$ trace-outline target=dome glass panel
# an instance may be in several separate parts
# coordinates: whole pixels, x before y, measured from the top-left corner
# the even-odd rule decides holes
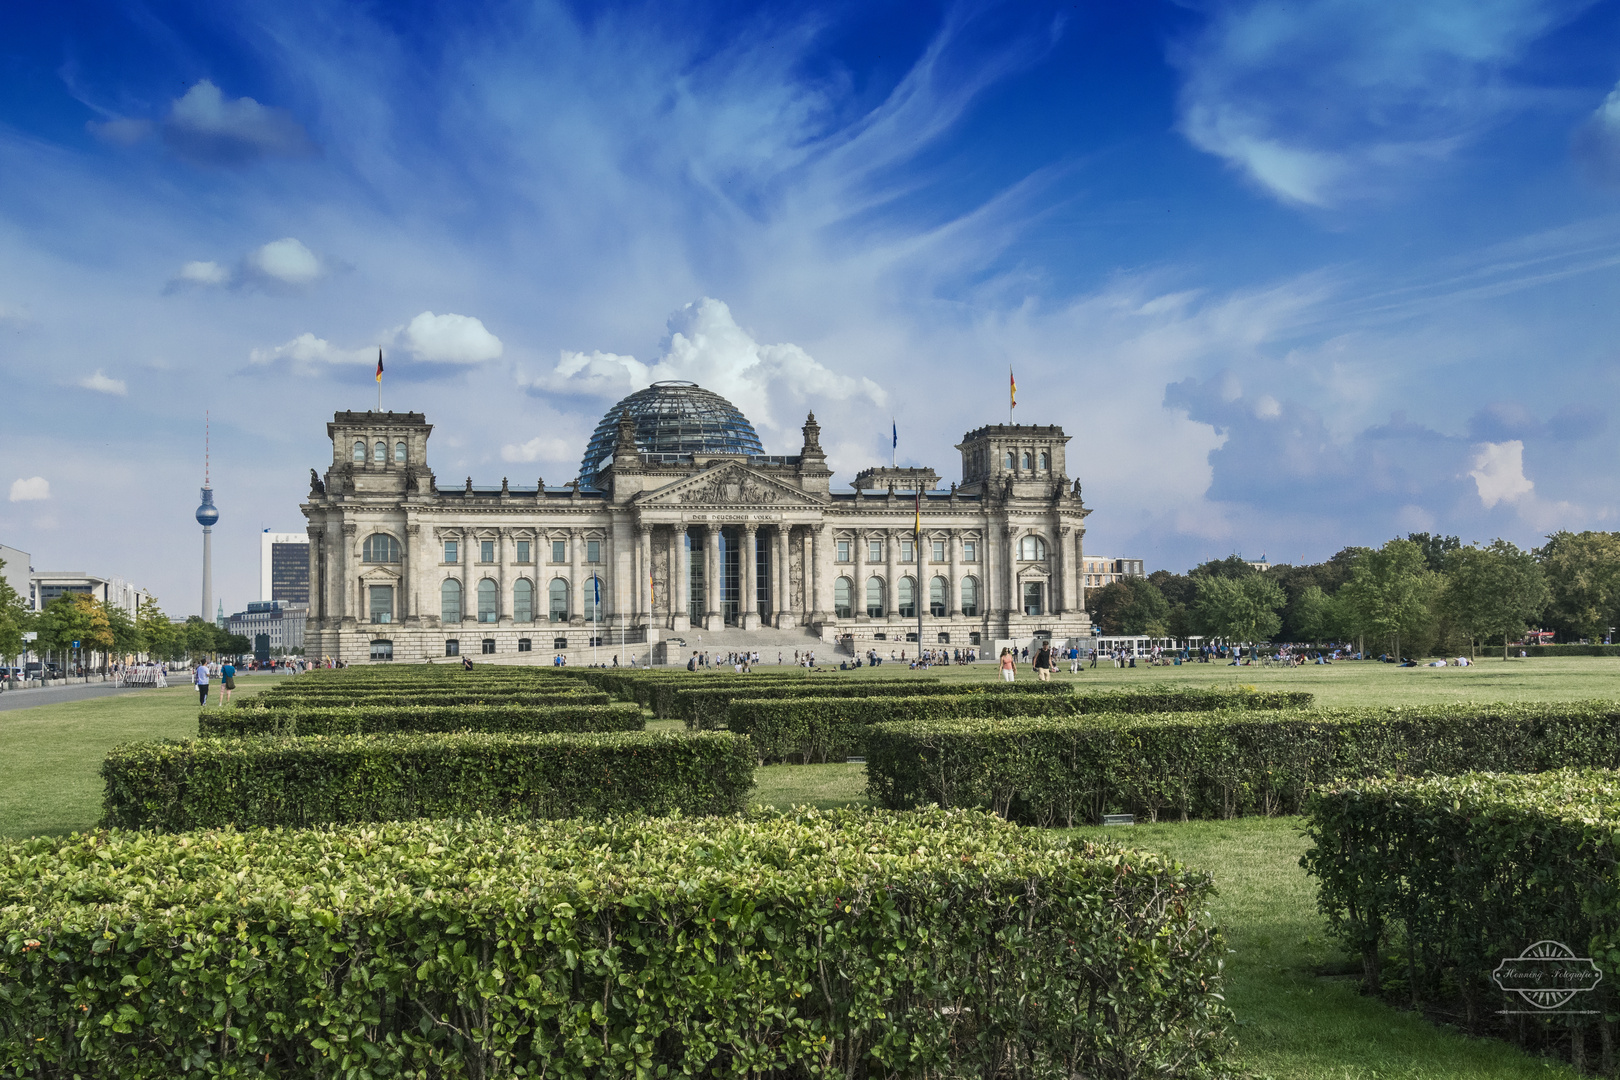
[[[695,454],[730,454],[762,456],[765,449],[750,422],[726,399],[691,382],[659,382],[633,393],[613,406],[599,422],[587,447],[581,466],[581,479],[589,483],[612,455],[620,415],[628,410],[634,424],[637,450],[653,463],[687,461]]]

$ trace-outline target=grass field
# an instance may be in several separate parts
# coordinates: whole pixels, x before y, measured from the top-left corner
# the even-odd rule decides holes
[[[1526,1056],[1502,1042],[1469,1038],[1357,994],[1354,979],[1332,975],[1345,961],[1327,940],[1314,906],[1314,887],[1297,864],[1305,846],[1296,818],[1280,818],[1077,830],[1161,852],[1212,873],[1220,890],[1212,911],[1229,936],[1229,1002],[1237,1016],[1238,1064],[1257,1077],[1341,1080],[1574,1077],[1572,1070]],[[97,770],[106,751],[121,741],[196,736],[195,691],[182,687],[0,713],[0,837],[60,833],[92,827],[99,815],[101,784]],[[1568,700],[1620,696],[1620,658],[1497,659],[1465,669],[1403,669],[1365,662],[1293,669],[1193,665],[1166,668],[1096,669],[1058,679],[1100,689],[1157,684],[1220,686],[1247,684],[1267,689],[1312,690],[1322,705],[1409,704],[1466,700]],[[755,798],[766,805],[846,805],[864,803],[862,765],[770,766],[757,771]],[[929,672],[953,681],[994,679],[988,664]],[[906,673],[902,665],[826,676],[857,679]],[[273,684],[272,677],[243,677],[241,694]],[[658,721],[649,728],[679,731],[679,721]]]

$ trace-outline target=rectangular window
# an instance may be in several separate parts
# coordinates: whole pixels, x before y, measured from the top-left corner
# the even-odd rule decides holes
[[[934,562],[945,562],[947,558],[946,553],[946,542],[942,540],[934,540],[932,543],[932,558]]]
[[[868,561],[875,563],[883,562],[883,543],[879,540],[869,540],[869,548]]]
[[[909,540],[901,540],[900,562],[909,563],[916,561],[915,554],[915,546],[913,541]]]
[[[458,542],[453,540],[448,540],[444,542],[444,563],[454,563],[458,562]]]
[[[567,542],[559,539],[552,542],[552,556],[551,558],[553,563],[563,563],[567,561]]]
[[[976,562],[976,542],[971,540],[963,541],[963,560],[969,562]]]
[[[601,542],[598,540],[587,540],[586,562],[594,564],[601,562]]]
[[[568,647],[568,639],[565,637],[554,638],[553,648],[556,650],[566,650]]]
[[[851,561],[851,542],[848,540],[838,540],[836,543],[836,561],[842,563],[847,563]]]
[[[482,639],[481,644],[481,653],[487,655],[494,654],[496,650],[495,645],[495,639]]]
[[[519,638],[517,648],[519,653],[532,651],[532,640],[528,638]]]
[[[447,639],[445,643],[445,656],[459,656],[459,640],[455,639]]]
[[[516,541],[517,562],[527,564],[530,560],[530,541]]]
[[[978,632],[970,632],[969,637],[969,644],[973,646],[979,646],[981,643],[981,634]]]
[[[371,624],[386,624],[392,622],[393,608],[393,587],[388,585],[380,586],[369,586],[369,610]]]
[[[495,542],[492,540],[485,540],[480,542],[480,561],[483,563],[493,563],[495,560]]]
[[[370,660],[375,661],[391,661],[393,657],[393,643],[389,640],[373,640],[370,645]]]

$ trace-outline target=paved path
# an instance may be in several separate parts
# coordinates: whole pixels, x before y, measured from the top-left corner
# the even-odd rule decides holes
[[[0,711],[5,711],[128,693],[141,693],[142,688],[122,688],[109,681],[104,683],[95,678],[89,683],[73,682],[49,687],[23,690],[7,690],[0,693]]]

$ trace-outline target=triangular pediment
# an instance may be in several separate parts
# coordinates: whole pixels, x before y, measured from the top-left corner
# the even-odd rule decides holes
[[[684,478],[660,489],[642,494],[634,501],[642,507],[730,506],[785,509],[821,507],[821,502],[797,488],[736,462],[725,462],[696,475]]]

